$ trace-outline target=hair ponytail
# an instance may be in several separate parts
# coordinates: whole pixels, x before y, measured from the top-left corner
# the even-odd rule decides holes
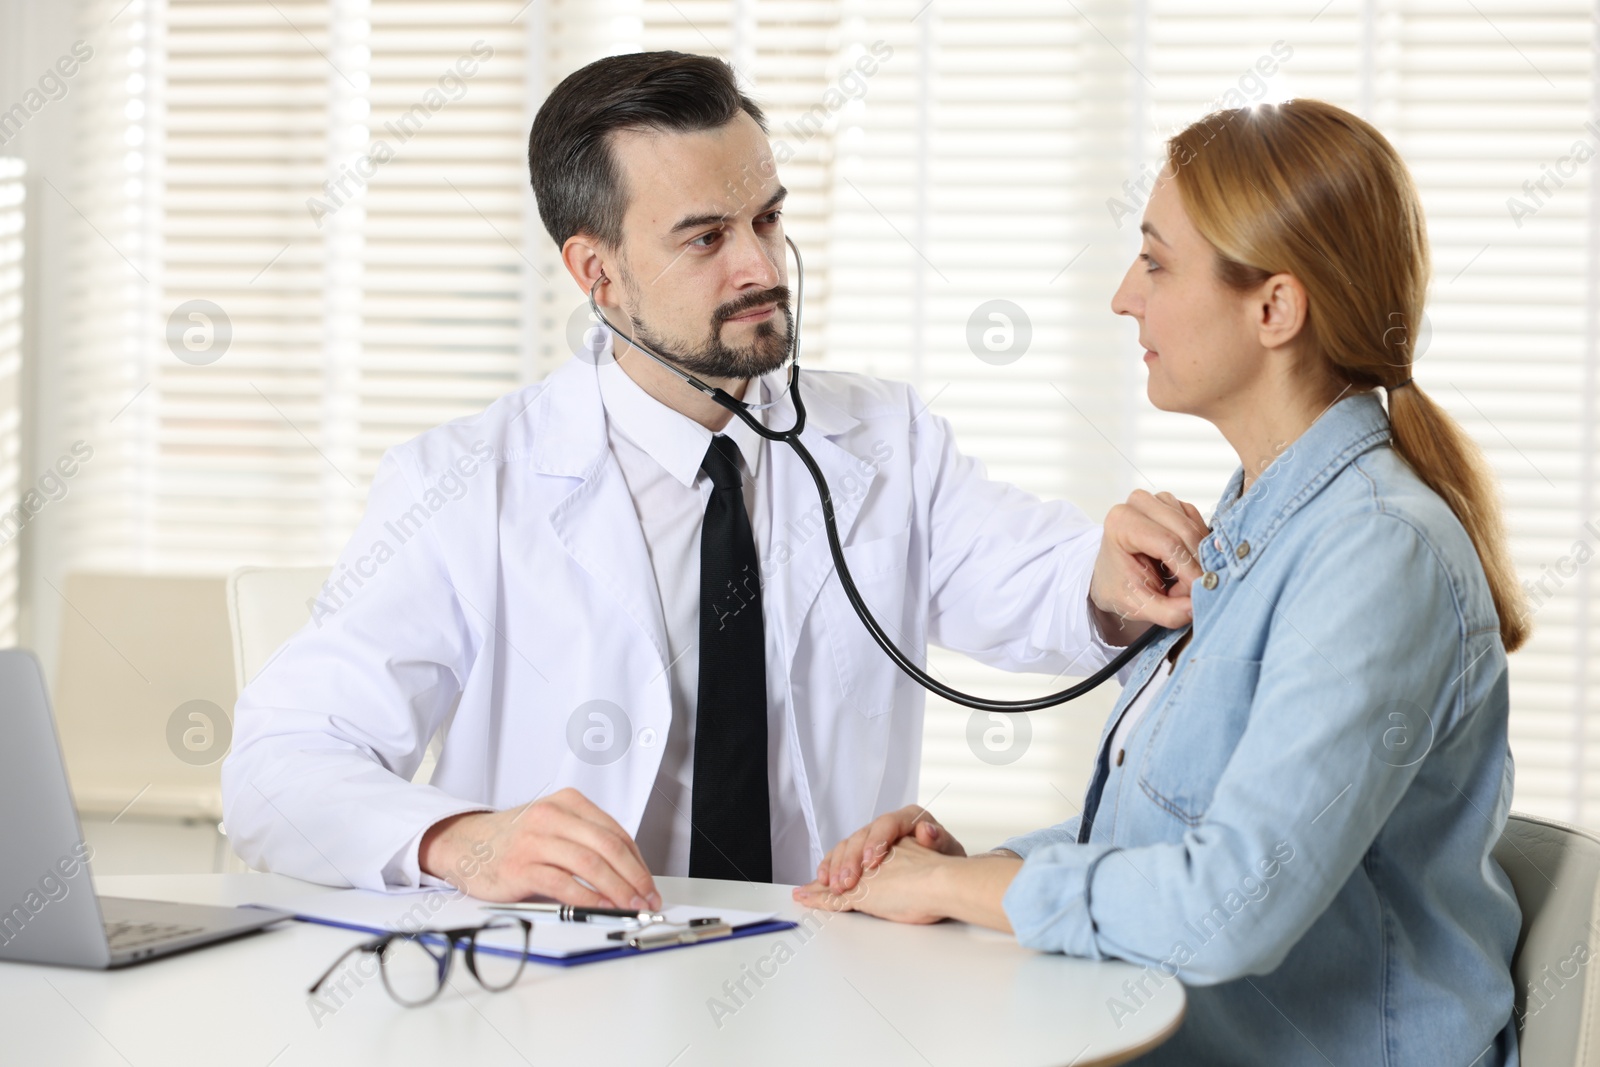
[[[1180,132],[1168,141],[1168,163],[1194,227],[1218,250],[1218,276],[1232,287],[1247,289],[1274,273],[1291,273],[1306,289],[1310,309],[1301,336],[1335,379],[1356,389],[1387,389],[1393,448],[1422,480],[1447,503],[1468,534],[1478,554],[1499,617],[1502,642],[1509,653],[1525,644],[1532,626],[1507,543],[1495,476],[1481,450],[1455,421],[1412,382],[1413,340],[1421,321],[1430,267],[1423,214],[1411,176],[1393,146],[1369,123],[1333,105],[1318,100],[1293,100],[1283,103],[1215,112]]]
[[[1517,577],[1501,519],[1497,482],[1480,448],[1440,406],[1413,384],[1388,393],[1392,446],[1430,488],[1446,501],[1466,530],[1479,555],[1500,621],[1501,639],[1508,653],[1524,645],[1531,631],[1523,590]]]

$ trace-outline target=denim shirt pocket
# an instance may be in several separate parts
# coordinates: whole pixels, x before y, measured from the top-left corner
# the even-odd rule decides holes
[[[1164,696],[1140,765],[1138,781],[1141,790],[1159,806],[1188,825],[1197,825],[1208,810],[1216,783],[1245,730],[1261,667],[1260,661],[1198,656],[1173,680],[1171,691]]]

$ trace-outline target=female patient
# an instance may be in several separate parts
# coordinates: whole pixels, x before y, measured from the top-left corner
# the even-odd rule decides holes
[[[1137,320],[1152,403],[1211,421],[1240,457],[1200,549],[1192,628],[1163,635],[1125,674],[1126,687],[1106,725],[1081,816],[971,858],[930,815],[913,808],[885,816],[836,848],[796,900],[920,923],[951,917],[1014,932],[1027,947],[1144,964],[1146,990],[1176,977],[1189,987],[1189,1012],[1177,1035],[1144,1063],[1500,1065],[1517,1062],[1510,966],[1520,914],[1508,880],[1491,855],[1511,799],[1506,653],[1524,643],[1528,629],[1485,462],[1457,425],[1412,381],[1413,347],[1430,271],[1422,212],[1408,172],[1390,144],[1366,122],[1326,103],[1306,100],[1214,114],[1171,139],[1163,179],[1146,206],[1143,249],[1113,298],[1113,310]],[[1113,999],[1113,1016],[1138,1009]]]

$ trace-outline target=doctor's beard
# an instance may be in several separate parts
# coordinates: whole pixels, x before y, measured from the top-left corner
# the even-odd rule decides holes
[[[738,380],[756,378],[781,368],[789,356],[794,334],[794,324],[789,305],[790,291],[783,285],[743,297],[722,305],[714,311],[707,339],[692,348],[662,340],[646,324],[635,317],[634,328],[638,340],[683,370],[695,376]],[[762,305],[777,302],[775,318],[756,324],[752,344],[740,347],[731,347],[721,340],[722,329],[728,319]],[[775,323],[780,315],[783,323],[781,331]]]

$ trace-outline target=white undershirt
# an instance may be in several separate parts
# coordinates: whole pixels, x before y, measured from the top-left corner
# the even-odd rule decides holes
[[[1135,697],[1125,708],[1112,736],[1109,750],[1113,763],[1120,765],[1121,755],[1125,748],[1127,738],[1150,705],[1154,703],[1164,689],[1174,669],[1173,658],[1163,657],[1162,661],[1145,685]]]
[[[694,738],[698,690],[701,531],[712,484],[700,469],[713,432],[652,398],[613,361],[596,367],[606,415],[608,442],[630,492],[653,567],[666,629],[673,718],[658,775],[635,837],[644,858],[655,875],[682,876],[689,874]],[[767,617],[768,731],[767,767],[774,881],[802,885],[813,877],[809,838],[789,752],[787,692],[770,612]],[[766,442],[736,417],[722,430],[739,448],[744,495],[758,558],[764,558],[771,524],[771,482]],[[770,397],[764,382],[755,385],[764,401]]]

